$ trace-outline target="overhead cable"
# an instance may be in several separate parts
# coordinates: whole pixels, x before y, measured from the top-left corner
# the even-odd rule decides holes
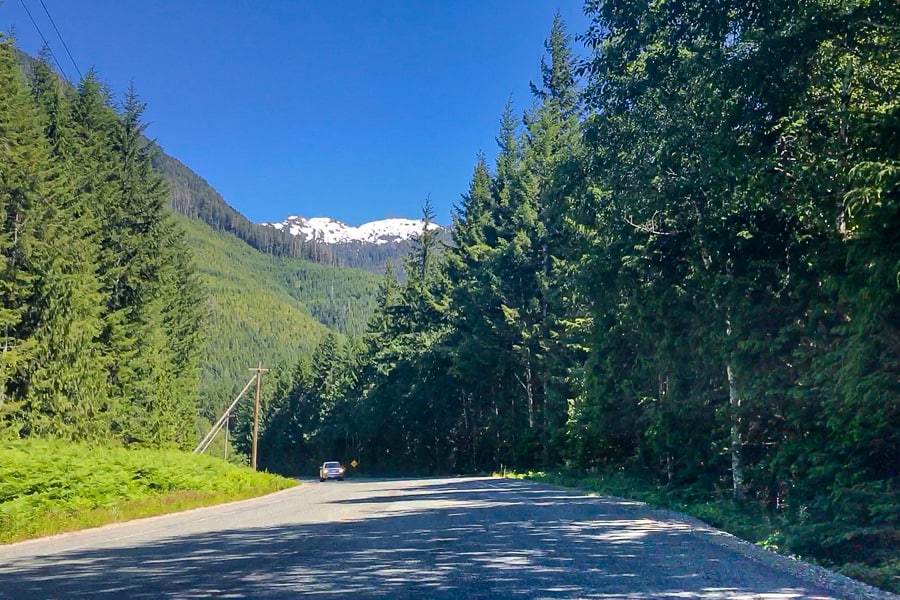
[[[39,0],[45,12],[57,35],[80,78],[84,78],[75,60],[54,21],[43,0]]]
[[[62,75],[65,79],[71,81],[60,64],[43,34],[29,10],[24,0],[19,0],[25,11],[39,35],[54,61],[54,62]]]

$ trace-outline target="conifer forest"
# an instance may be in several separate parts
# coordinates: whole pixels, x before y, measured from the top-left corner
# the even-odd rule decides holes
[[[900,4],[892,0],[658,0],[586,0],[589,30],[571,33],[558,15],[553,19],[528,99],[511,99],[499,120],[494,160],[474,147],[471,183],[457,202],[450,244],[426,227],[415,241],[398,278],[389,268],[380,281],[366,327],[331,326],[315,335],[316,346],[267,376],[259,444],[262,468],[307,477],[323,459],[358,460],[360,473],[400,475],[524,471],[633,472],[686,498],[718,498],[776,515],[804,529],[785,546],[827,561],[869,548],[877,564],[897,563],[900,456]],[[132,89],[117,103],[93,73],[67,90],[45,63],[23,75],[11,40],[0,43],[0,245],[5,259],[0,277],[0,437],[33,436],[187,448],[197,441],[202,362],[217,359],[204,353],[205,293],[150,145],[143,142],[142,104]],[[236,446],[249,452],[250,408],[243,406],[237,420]],[[314,250],[278,248],[277,255],[305,256]],[[424,218],[436,219],[426,200]]]
[[[202,291],[186,248],[185,238],[167,207],[168,193],[161,175],[151,168],[149,149],[143,139],[142,104],[132,88],[117,108],[108,89],[91,71],[71,91],[43,60],[37,62],[27,80],[11,41],[0,41],[0,188],[0,243],[4,259],[0,276],[0,327],[3,331],[0,358],[0,430],[3,436],[49,436],[75,441],[137,443],[142,445],[188,447],[194,441],[199,372]]]

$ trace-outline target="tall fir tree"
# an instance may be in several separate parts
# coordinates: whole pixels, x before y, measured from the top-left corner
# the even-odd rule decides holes
[[[0,274],[0,327],[2,331],[2,347],[0,353],[0,414],[3,418],[3,431],[9,435],[18,435],[24,420],[20,388],[22,381],[21,371],[34,354],[33,341],[29,339],[27,300],[34,296],[35,277],[30,264],[29,237],[33,235],[34,226],[40,226],[32,218],[39,209],[49,168],[48,153],[43,139],[39,115],[33,104],[17,61],[13,42],[4,36],[0,41],[0,140],[0,215],[2,222],[0,240],[3,262]]]
[[[36,345],[34,358],[27,368],[25,394],[28,400],[29,430],[34,434],[50,434],[78,440],[105,441],[110,437],[109,404],[102,350],[100,343],[102,298],[97,277],[99,245],[96,212],[91,195],[79,193],[78,170],[74,167],[75,155],[70,104],[60,80],[44,60],[34,67],[32,87],[34,97],[42,111],[42,121],[53,164],[45,194],[45,217],[37,236],[41,241],[41,250],[36,267],[39,272],[34,295],[29,301],[35,325],[32,335]]]

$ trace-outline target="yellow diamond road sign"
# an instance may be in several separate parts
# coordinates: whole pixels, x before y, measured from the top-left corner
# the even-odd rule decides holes
[[[354,468],[358,466],[358,462],[356,460],[352,460],[350,464],[352,468],[353,467]]]

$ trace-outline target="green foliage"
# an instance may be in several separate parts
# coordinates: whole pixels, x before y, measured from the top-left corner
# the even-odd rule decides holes
[[[332,333],[324,338],[309,359],[301,359],[290,373],[276,381],[273,398],[264,404],[261,422],[259,446],[260,464],[265,468],[281,473],[304,476],[315,474],[324,459],[348,462],[353,454],[350,447],[352,430],[350,424],[354,422],[352,394],[348,393],[354,385],[351,346]],[[243,449],[249,444],[250,438],[246,431],[240,439]]]
[[[330,327],[347,334],[360,333],[374,309],[375,276],[355,269],[328,267],[303,260],[273,257],[259,252],[229,234],[216,232],[201,222],[178,217],[185,229],[206,294],[202,304],[207,314],[203,333],[205,348],[201,364],[202,396],[201,412],[208,420],[215,420],[251,375],[247,369],[262,361],[265,366],[289,370],[302,358],[309,358]]]
[[[779,536],[790,549],[837,563],[853,558],[854,544],[872,548],[872,568],[896,550],[896,523],[885,522],[863,506],[895,506],[898,443],[896,314],[898,299],[895,239],[884,235],[900,213],[894,169],[897,100],[887,90],[898,87],[898,11],[895,3],[765,3],[750,11],[745,4],[697,1],[636,5],[626,2],[588,3],[593,24],[587,40],[595,51],[589,64],[586,183],[587,198],[578,217],[591,232],[582,280],[594,300],[593,352],[586,372],[587,395],[576,403],[572,429],[579,463],[641,465],[670,486],[722,492],[729,482],[736,498],[747,497],[785,523]],[[877,228],[865,216],[870,209],[879,214]]]
[[[228,464],[219,459],[171,450],[130,449],[81,445],[49,440],[30,439],[8,442],[0,451],[0,543],[55,533],[127,519],[261,495],[292,486],[295,482],[275,476]]]
[[[848,562],[838,567],[837,571],[846,576],[865,582],[869,584],[894,593],[900,593],[900,561],[895,558],[878,567],[874,567],[858,562]]]
[[[12,43],[0,39],[0,79],[4,80],[0,102],[0,145],[5,151],[0,181],[3,226],[0,242],[4,267],[0,292],[0,321],[4,334],[4,349],[0,372],[0,429],[5,437],[52,436],[71,440],[133,443],[150,446],[191,446],[195,436],[193,421],[197,404],[201,290],[182,234],[165,209],[168,188],[152,168],[150,150],[143,137],[142,105],[132,89],[127,93],[120,113],[115,110],[109,93],[92,71],[73,89],[65,85],[40,61],[31,64],[31,82],[26,82]]]
[[[554,19],[531,106],[520,117],[509,102],[501,118],[496,163],[491,167],[480,154],[448,248],[427,228],[410,246],[401,281],[389,270],[380,287],[373,277],[290,258],[299,256],[331,264],[341,261],[327,250],[248,223],[181,165],[158,154],[142,137],[141,102],[129,91],[119,112],[93,73],[74,91],[61,89],[47,66],[33,66],[31,87],[21,78],[10,43],[0,47],[0,252],[0,325],[2,329],[0,420],[4,436],[41,435],[171,446],[189,443],[199,381],[203,384],[202,416],[213,419],[261,359],[274,370],[262,382],[261,464],[288,473],[308,473],[321,459],[358,459],[367,472],[442,472],[579,467],[604,473],[585,484],[685,510],[770,547],[796,552],[891,588],[896,580],[898,462],[900,451],[900,113],[900,5],[889,0],[782,2],[588,0],[587,58],[579,69],[561,18]],[[169,198],[153,162],[170,174],[173,207],[196,220],[178,219],[189,232],[187,242],[163,208]],[[251,418],[247,401],[237,411],[235,445],[247,452]]]
[[[0,324],[4,334],[0,404],[0,429],[5,437],[49,436],[100,443],[189,448],[229,402],[249,375],[247,369],[261,360],[274,371],[263,383],[263,405],[274,404],[277,386],[298,360],[308,360],[330,329],[356,336],[365,330],[374,306],[375,277],[353,269],[337,268],[294,258],[298,256],[331,265],[337,261],[328,249],[252,224],[232,209],[207,184],[144,137],[143,105],[132,88],[127,91],[119,107],[93,70],[74,88],[56,76],[45,61],[26,58],[4,39],[0,75],[5,82],[0,100],[3,163],[0,169],[3,227],[0,243],[5,258],[0,300]],[[233,423],[238,448],[246,448],[250,418],[243,403]],[[24,80],[19,61],[30,79]]]
[[[103,307],[105,298],[95,270],[100,258],[99,224],[90,195],[79,195],[83,172],[78,160],[79,149],[73,113],[73,99],[66,96],[56,76],[45,62],[37,62],[32,73],[32,95],[43,110],[43,129],[54,166],[48,196],[50,210],[36,236],[41,248],[35,292],[31,299],[35,353],[23,382],[27,400],[26,433],[62,433],[76,439],[104,439],[110,436],[111,422],[101,415],[111,404],[103,370],[96,367],[103,362],[104,353],[97,341],[103,328]]]
[[[606,478],[604,489],[640,490],[656,502],[680,506],[754,540],[878,579],[896,570],[898,460],[900,453],[900,220],[900,99],[900,4],[887,0],[789,2],[720,0],[587,0],[590,29],[582,36],[589,56],[577,67],[562,21],[554,19],[532,104],[520,119],[509,102],[501,118],[496,165],[479,156],[469,188],[454,218],[454,245],[429,267],[427,244],[413,249],[404,284],[386,280],[360,352],[344,364],[360,383],[344,387],[346,412],[330,413],[368,470],[420,472],[568,467],[640,474],[643,484]]]

